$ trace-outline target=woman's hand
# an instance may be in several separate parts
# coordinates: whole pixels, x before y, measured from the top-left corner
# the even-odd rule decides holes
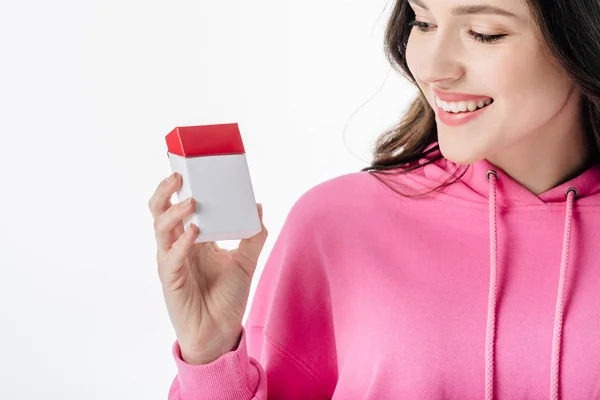
[[[195,211],[195,201],[189,202],[185,201],[172,205],[169,198],[181,187],[181,175],[176,173],[168,180],[162,181],[149,201],[148,205],[154,219],[154,227],[157,245],[157,258],[158,272],[169,316],[176,333],[184,361],[191,364],[203,364],[210,363],[238,346],[242,328],[242,319],[247,305],[251,283],[257,265],[257,261],[267,238],[268,232],[262,220],[262,204],[257,204],[262,230],[252,237],[241,240],[237,249],[229,251],[221,248],[214,242],[193,243],[199,233],[198,227],[192,223],[184,233],[183,219]]]

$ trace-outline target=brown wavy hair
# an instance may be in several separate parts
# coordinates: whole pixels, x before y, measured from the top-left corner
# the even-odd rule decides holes
[[[597,0],[527,0],[533,19],[551,54],[559,64],[582,90],[582,101],[581,118],[590,143],[594,143],[596,155],[600,152],[600,32],[597,25],[600,20],[600,8]],[[405,52],[411,29],[409,22],[414,21],[415,15],[407,0],[397,0],[387,25],[384,37],[384,50],[386,58],[392,67],[419,89],[418,95],[399,122],[379,136],[372,151],[373,161],[360,171],[366,171],[381,180],[377,175],[386,175],[403,173],[417,169],[443,158],[437,143],[437,126],[434,112],[424,96],[408,67]],[[455,182],[466,172],[466,168],[460,168],[452,174],[450,179],[422,195],[447,186]]]

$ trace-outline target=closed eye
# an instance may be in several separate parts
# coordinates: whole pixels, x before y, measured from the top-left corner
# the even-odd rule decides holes
[[[506,34],[490,35],[483,34],[476,32],[472,30],[469,30],[469,33],[476,41],[488,44],[497,43],[501,39],[506,36]],[[431,28],[431,24],[425,22],[413,20],[408,22],[407,25],[413,27],[411,26],[415,26],[422,32],[428,32]]]

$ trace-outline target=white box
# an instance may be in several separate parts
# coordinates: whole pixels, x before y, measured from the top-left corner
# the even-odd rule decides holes
[[[200,231],[194,243],[221,240],[235,240],[251,237],[261,231],[261,226],[243,144],[237,123],[226,124],[177,127],[166,136],[168,150],[167,154],[170,162],[172,172],[176,172],[182,175],[182,184],[177,193],[178,202],[184,201],[191,196],[196,200],[196,212],[183,220],[185,230],[191,222],[198,226]]]

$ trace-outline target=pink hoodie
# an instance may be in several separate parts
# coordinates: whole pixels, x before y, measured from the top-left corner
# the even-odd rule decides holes
[[[472,164],[458,182],[425,197],[402,197],[367,172],[356,172],[330,179],[310,189],[294,204],[275,243],[259,281],[238,348],[207,365],[189,365],[183,361],[177,341],[172,352],[179,372],[169,391],[169,400],[242,399],[545,399],[600,399],[600,163],[568,182],[537,196],[485,160]],[[459,166],[443,159],[410,173],[386,177],[385,182],[401,192],[433,186],[449,178]]]

